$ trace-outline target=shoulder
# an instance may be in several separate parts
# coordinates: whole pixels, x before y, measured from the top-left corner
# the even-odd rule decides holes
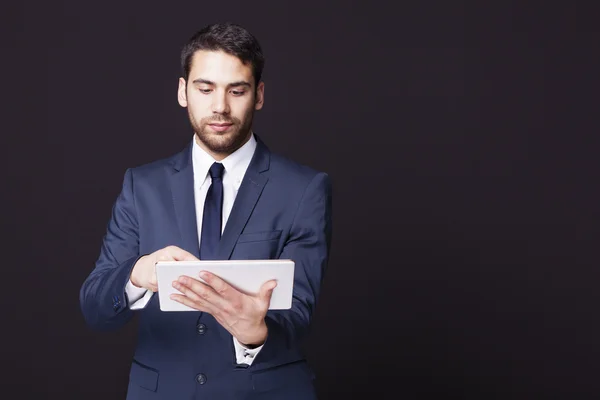
[[[298,162],[282,155],[271,152],[270,171],[270,179],[276,183],[291,190],[304,192],[308,190],[313,189],[320,191],[331,192],[331,179],[328,173]]]
[[[190,146],[186,146],[183,150],[169,156],[128,168],[128,172],[137,179],[153,179],[164,176],[167,173],[171,173],[174,169],[180,169],[191,162],[191,152]]]
[[[325,171],[320,171],[308,165],[299,162],[277,153],[271,152],[271,158],[270,167],[273,171],[273,173],[286,175],[289,178],[302,181],[311,180],[316,176],[320,174],[328,175]]]
[[[258,135],[254,135],[257,139],[258,145],[257,150],[259,154],[263,154],[263,151],[269,154],[269,181],[283,191],[290,191],[296,193],[299,191],[305,192],[314,186],[319,191],[324,191],[328,194],[331,190],[331,179],[327,172],[318,170],[308,165],[301,163],[271,149]]]

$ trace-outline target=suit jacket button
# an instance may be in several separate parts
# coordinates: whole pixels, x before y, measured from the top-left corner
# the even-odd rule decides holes
[[[198,335],[204,335],[206,333],[207,329],[206,325],[202,323],[199,323],[197,326],[197,331]]]
[[[196,382],[201,385],[205,384],[207,380],[206,376],[202,373],[201,373],[196,376]]]

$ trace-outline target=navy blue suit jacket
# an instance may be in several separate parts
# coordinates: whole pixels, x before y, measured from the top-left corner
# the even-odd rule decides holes
[[[193,187],[192,144],[172,157],[127,170],[121,192],[116,200],[96,265],[83,284],[80,293],[81,308],[86,322],[96,330],[112,330],[121,327],[138,314],[139,320],[139,334],[130,373],[127,399],[306,399],[316,398],[312,382],[314,376],[301,351],[301,340],[306,337],[328,259],[331,236],[331,182],[327,174],[313,170],[271,152],[257,136],[257,148],[240,187],[218,249],[219,259],[292,259],[296,263],[292,307],[288,310],[272,310],[267,313],[268,338],[251,366],[237,364],[232,337],[210,314],[198,312],[160,312],[156,293],[144,309],[132,311],[128,307],[125,289],[133,266],[140,257],[170,245],[177,245],[198,257],[199,249]]]

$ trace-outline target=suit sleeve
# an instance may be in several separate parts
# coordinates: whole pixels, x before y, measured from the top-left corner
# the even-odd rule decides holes
[[[312,315],[314,313],[324,274],[328,262],[332,230],[332,194],[330,177],[324,173],[320,173],[315,176],[306,189],[295,216],[288,240],[280,256],[281,259],[292,259],[295,263],[295,270],[292,309],[288,310],[268,310],[265,320],[268,328],[268,337],[263,347],[252,364],[252,368],[263,369],[297,360],[301,357],[298,352],[301,343],[307,336]]]
[[[97,330],[107,330],[116,329],[122,326],[132,318],[134,312],[128,307],[125,288],[130,276],[131,270],[139,258],[139,246],[138,223],[135,207],[135,203],[133,187],[133,173],[129,168],[125,174],[122,189],[113,207],[112,212],[102,244],[99,257],[96,262],[95,267],[84,282],[80,290],[80,304],[85,320],[90,327]]]

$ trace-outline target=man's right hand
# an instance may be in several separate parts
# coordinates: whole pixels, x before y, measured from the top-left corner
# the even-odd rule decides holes
[[[187,251],[175,246],[168,246],[140,258],[133,267],[130,279],[134,286],[147,289],[157,293],[158,290],[155,267],[156,262],[161,261],[195,261],[199,259]]]

